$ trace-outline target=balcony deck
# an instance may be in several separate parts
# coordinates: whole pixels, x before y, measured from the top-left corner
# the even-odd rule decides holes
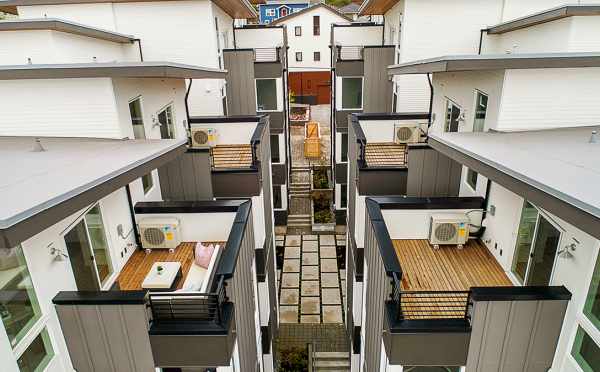
[[[399,261],[403,271],[402,280],[402,290],[407,291],[465,291],[475,286],[485,287],[500,286],[513,286],[501,267],[483,244],[478,240],[470,239],[462,251],[453,246],[441,246],[439,250],[434,250],[427,240],[394,240],[393,244]]]
[[[143,250],[136,250],[121,271],[117,279],[121,290],[142,290],[142,282],[155,262],[181,262],[182,275],[177,285],[177,290],[181,288],[190,269],[194,256],[194,252],[195,242],[183,242],[171,253],[166,249],[161,249],[153,250],[148,254]],[[210,244],[225,246],[225,242],[204,242],[205,245]]]
[[[368,167],[406,167],[407,163],[406,158],[407,149],[405,144],[385,143],[367,143],[365,147],[365,162]]]
[[[234,145],[218,145],[212,148],[211,149],[212,164],[214,169],[220,170],[231,169],[240,169],[251,168],[252,164],[252,149],[251,145],[241,144]]]

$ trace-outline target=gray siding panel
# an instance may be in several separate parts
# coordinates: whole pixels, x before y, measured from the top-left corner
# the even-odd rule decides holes
[[[365,278],[364,283],[366,295],[365,300],[367,304],[365,322],[363,326],[363,331],[365,334],[365,370],[369,372],[379,372],[381,355],[382,334],[384,327],[385,302],[391,290],[390,281],[386,274],[383,262],[379,252],[379,248],[370,219],[367,212],[366,216],[365,247]]]
[[[336,183],[345,184],[347,183],[348,169],[348,164],[346,163],[336,163],[335,166],[335,181]]]
[[[210,160],[208,152],[186,152],[173,161],[158,169],[162,196],[165,201],[192,201],[210,199],[213,195],[210,167]]]
[[[246,225],[233,277],[228,280],[227,294],[236,307],[235,316],[237,331],[237,338],[240,361],[240,371],[256,371],[257,361],[257,341],[256,328],[254,316],[255,302],[254,298],[255,294],[252,277],[254,274],[252,270],[254,259],[255,249],[255,245],[253,225],[253,216],[251,212]]]
[[[336,110],[335,117],[336,132],[340,132],[345,133],[348,131],[349,116],[354,113],[360,113],[363,111],[361,110],[346,110],[342,111]]]
[[[271,112],[267,115],[269,115],[270,127],[270,133],[273,134],[277,134],[284,133],[285,120],[285,116],[284,112]]]
[[[272,181],[274,185],[282,185],[286,184],[287,178],[287,169],[286,164],[273,164],[272,167]]]
[[[74,368],[80,372],[106,371],[117,372],[154,372],[154,364],[148,333],[148,320],[144,303],[135,305],[57,305],[56,309]]]
[[[338,61],[335,66],[336,70],[336,76],[364,76],[364,61]]]
[[[412,197],[437,197],[458,196],[459,191],[462,167],[460,164],[431,148],[421,145],[417,147],[409,147],[408,154],[408,167],[407,186],[406,195]]]
[[[395,51],[393,47],[379,47],[377,48],[364,48],[363,52],[364,56],[364,61],[363,112],[368,113],[391,112],[392,108],[392,82],[387,70],[388,66],[393,64]]]
[[[567,306],[568,300],[545,300],[517,301],[474,301],[473,310],[471,339],[466,367],[469,372],[499,371],[514,372],[545,372],[551,367]]]
[[[282,77],[283,72],[283,68],[280,62],[259,62],[254,64],[254,76],[257,78],[277,78]]]
[[[227,104],[228,115],[256,115],[256,95],[254,77],[255,79],[254,66],[254,52],[251,50],[229,50],[224,52],[224,64],[225,68],[228,72],[226,76]]]

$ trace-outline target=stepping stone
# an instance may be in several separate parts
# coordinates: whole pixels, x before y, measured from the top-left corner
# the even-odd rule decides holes
[[[337,261],[336,259],[324,258],[326,259],[321,259],[321,272],[332,272],[337,274],[338,271],[337,266]]]
[[[342,311],[341,306],[337,305],[339,306],[323,306],[323,322],[326,323],[341,323],[343,322],[342,317]]]
[[[345,235],[336,235],[336,240],[341,240],[345,241],[346,237]]]
[[[324,288],[339,288],[339,283],[338,274],[336,273],[322,273],[321,276],[321,287]]]
[[[320,315],[301,315],[301,318],[300,323],[307,324],[321,323],[320,322]]]
[[[337,246],[346,246],[346,241],[344,240],[337,240]]]
[[[323,258],[334,258],[334,260],[337,256],[336,247],[334,246],[321,246],[320,253],[320,257]]]
[[[302,279],[305,280],[319,280],[319,270],[318,266],[303,266],[301,267],[302,275]]]
[[[299,288],[299,274],[297,273],[284,273],[283,275],[282,273],[281,286],[283,288]]]
[[[285,247],[284,258],[287,259],[293,258],[298,259],[300,258],[300,247]]]
[[[323,305],[341,305],[341,298],[339,288],[323,288],[322,291],[322,301]]]
[[[302,297],[301,300],[301,314],[313,314],[317,315],[320,314],[320,304],[319,297]]]
[[[341,269],[339,270],[340,276],[340,278],[346,278],[346,271],[345,269]]]
[[[312,280],[308,281],[304,280],[301,283],[301,296],[319,296],[319,281],[317,280]]]
[[[281,323],[298,323],[298,306],[280,306],[279,309],[279,319]]]
[[[276,241],[276,247],[282,247],[284,246],[284,242],[282,241]]]
[[[345,297],[347,293],[347,285],[345,280],[342,280],[341,283],[342,291],[342,295]]]
[[[302,244],[302,252],[318,252],[318,242],[316,241],[303,241]]]
[[[316,235],[304,235],[302,236],[303,242],[310,241],[316,241],[318,240],[318,236]]]
[[[301,242],[301,237],[298,235],[287,235],[285,241],[285,245],[286,247],[293,246],[300,246]]]
[[[283,272],[287,272],[298,273],[300,272],[300,260],[298,259],[285,259],[283,263]]]
[[[280,299],[280,304],[283,305],[297,305],[299,301],[299,290],[297,289],[283,289],[281,290]]]
[[[286,240],[285,239],[285,236],[283,235],[277,235],[276,234],[275,239],[277,242],[282,241]]]
[[[318,265],[319,261],[318,253],[304,253],[302,256],[302,265]]]
[[[323,245],[335,245],[335,237],[332,235],[320,235],[320,244]]]

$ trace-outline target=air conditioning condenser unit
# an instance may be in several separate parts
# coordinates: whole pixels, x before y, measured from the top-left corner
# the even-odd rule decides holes
[[[166,217],[164,218],[146,218],[141,220],[138,224],[142,247],[147,250],[158,249],[168,249],[172,252],[181,242],[180,221],[176,218]]]
[[[462,249],[464,245],[467,242],[469,234],[469,218],[464,214],[435,214],[431,216],[430,221],[429,242],[435,249],[439,249],[439,245],[457,245],[459,249]]]

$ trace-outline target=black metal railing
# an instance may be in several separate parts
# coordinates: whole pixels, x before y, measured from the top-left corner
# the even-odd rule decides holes
[[[401,290],[401,278],[399,274],[394,273],[392,281],[392,300],[397,304],[397,320],[428,320],[451,319],[470,319],[471,291],[405,291]]]
[[[152,315],[152,319],[154,323],[179,321],[199,321],[221,323],[223,314],[223,304],[229,301],[226,292],[226,284],[222,276],[219,278],[215,293],[187,293],[171,292],[149,293],[148,300]]]
[[[337,61],[359,61],[364,59],[363,50],[364,52],[364,46],[343,46],[339,45],[336,46],[337,50]]]

